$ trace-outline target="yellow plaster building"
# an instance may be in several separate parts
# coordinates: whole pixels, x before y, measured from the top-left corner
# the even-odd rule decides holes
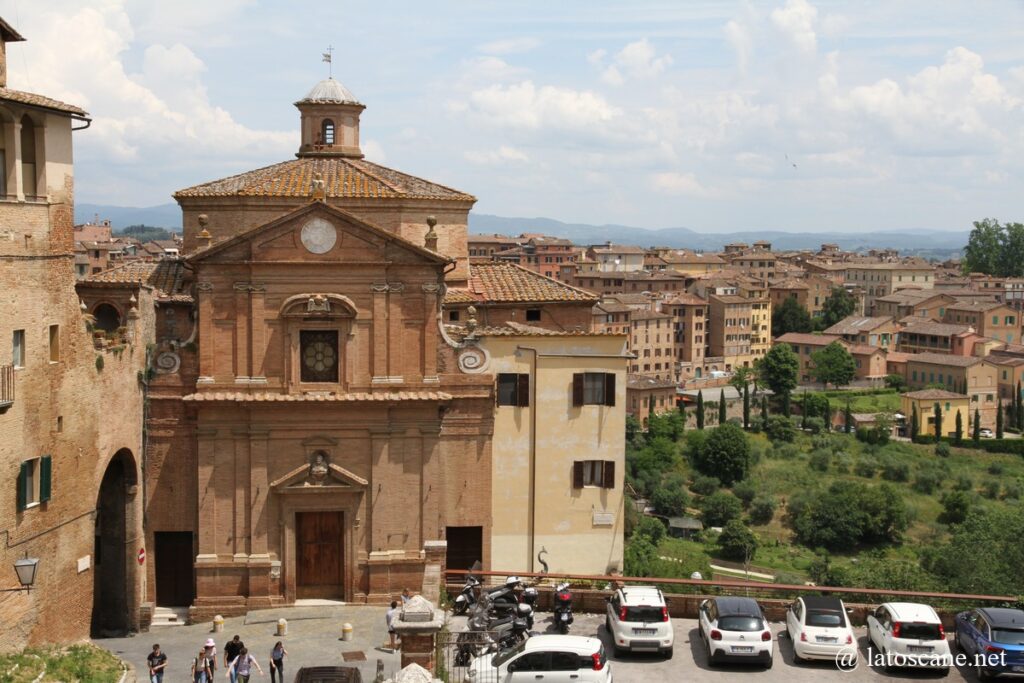
[[[918,433],[922,435],[934,435],[935,425],[934,405],[939,403],[942,414],[941,434],[945,436],[954,435],[956,430],[956,415],[959,410],[962,416],[962,427],[965,438],[970,435],[973,422],[973,413],[971,409],[968,396],[938,389],[928,389],[901,394],[902,411],[909,423],[916,407],[918,422]]]

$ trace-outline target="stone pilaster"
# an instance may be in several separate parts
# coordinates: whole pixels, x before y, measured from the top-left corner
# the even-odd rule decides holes
[[[386,283],[378,283],[371,286],[373,315],[372,328],[372,346],[371,350],[373,375],[371,382],[375,384],[386,384],[388,369],[387,359],[388,343],[387,294],[389,287]]]
[[[440,286],[432,283],[422,285],[423,295],[423,318],[424,322],[423,341],[423,382],[440,382],[437,373],[438,316],[438,301]]]
[[[199,282],[197,286],[199,315],[199,335],[200,363],[198,383],[212,382],[215,371],[215,359],[213,309],[213,284],[208,282]]]
[[[234,309],[235,319],[234,379],[236,383],[248,384],[250,377],[249,369],[250,317],[250,288],[248,283],[234,283],[235,301]]]

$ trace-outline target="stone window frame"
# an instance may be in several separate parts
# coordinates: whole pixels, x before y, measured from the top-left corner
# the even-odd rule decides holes
[[[285,383],[288,391],[296,393],[309,392],[344,392],[352,381],[353,364],[351,360],[355,354],[355,322],[359,312],[352,300],[342,295],[333,293],[305,293],[290,297],[283,302],[279,314],[282,324],[285,342],[282,349],[282,366],[285,370]],[[338,382],[302,382],[301,377],[301,354],[300,331],[336,331],[338,335]]]

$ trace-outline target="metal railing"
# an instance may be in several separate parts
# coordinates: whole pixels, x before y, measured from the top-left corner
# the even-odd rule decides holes
[[[7,365],[0,365],[0,410],[4,410],[13,404],[15,397],[15,379],[14,366],[9,364]]]
[[[498,667],[489,664],[489,658],[499,650],[495,645],[499,634],[485,631],[472,631],[466,630],[458,632],[443,630],[435,638],[435,665],[434,674],[440,680],[446,683],[463,683],[470,680],[498,681]],[[475,675],[469,676],[471,666],[475,671]]]

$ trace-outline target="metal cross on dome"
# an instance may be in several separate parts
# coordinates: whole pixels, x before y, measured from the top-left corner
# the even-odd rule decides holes
[[[332,78],[333,76],[332,55],[333,51],[333,47],[329,45],[326,52],[322,53],[322,61],[327,63],[329,67],[329,77]]]

